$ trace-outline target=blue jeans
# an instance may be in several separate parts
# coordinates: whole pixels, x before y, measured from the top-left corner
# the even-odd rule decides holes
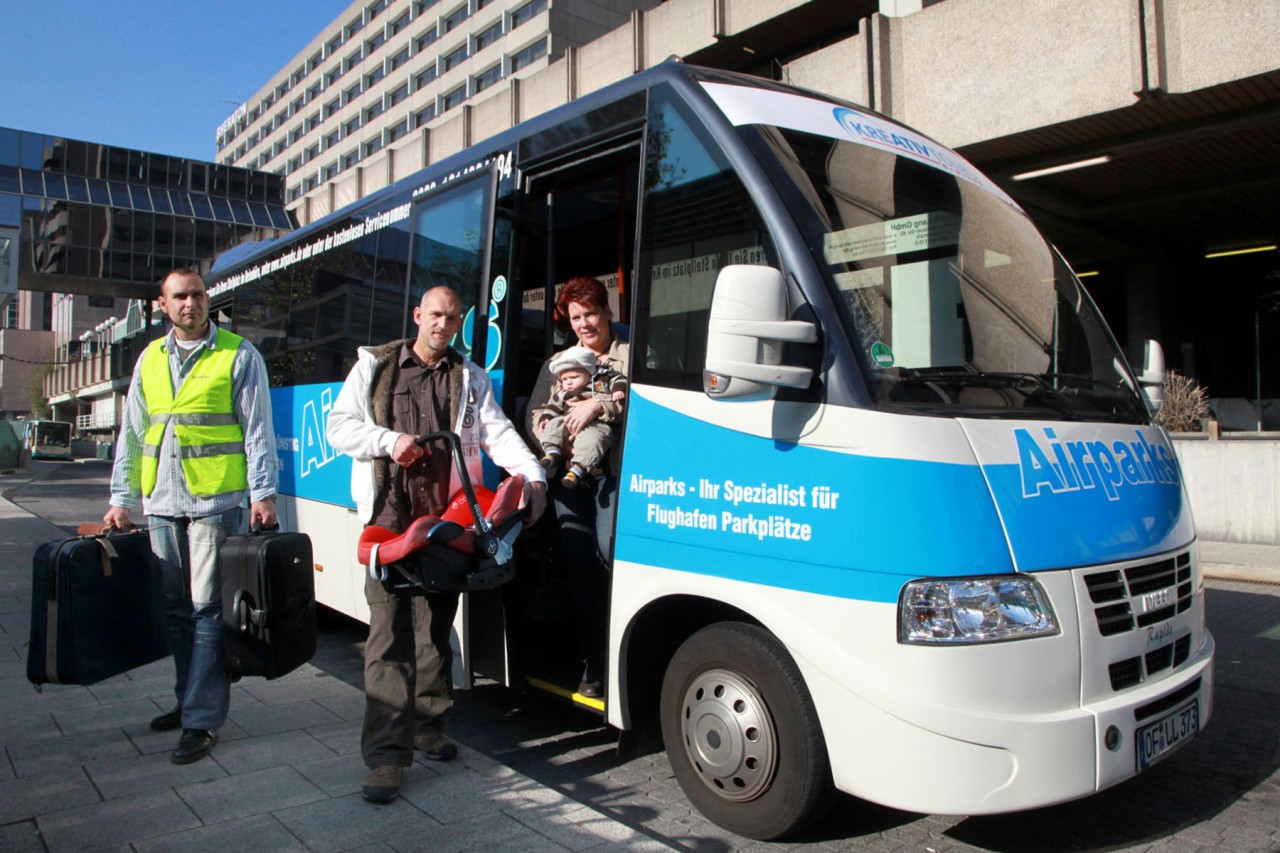
[[[242,510],[237,507],[220,514],[197,518],[148,516],[151,548],[159,561],[168,634],[176,671],[175,693],[181,712],[183,728],[213,730],[221,727],[228,714],[230,685],[224,662],[221,590],[218,554],[229,533],[239,532]]]

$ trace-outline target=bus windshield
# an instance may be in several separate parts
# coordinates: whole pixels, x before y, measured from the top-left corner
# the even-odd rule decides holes
[[[941,168],[889,148],[781,127],[756,125],[745,133],[799,224],[837,301],[848,338],[855,342],[873,399],[881,406],[949,416],[1074,419],[1143,423],[1149,417],[1132,378],[1100,314],[1071,271],[1021,211],[988,181],[971,179],[961,168]]]
[[[70,447],[71,437],[71,423],[54,421],[39,421],[34,424],[34,441],[38,444],[57,448]]]
[[[25,446],[32,459],[57,459],[70,458],[72,454],[71,445],[71,424],[67,422],[44,420],[27,421],[24,433]]]

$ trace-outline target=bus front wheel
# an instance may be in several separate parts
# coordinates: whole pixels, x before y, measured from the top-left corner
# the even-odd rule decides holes
[[[678,781],[693,804],[712,821],[742,836],[766,840],[794,833],[816,818],[831,786],[828,758],[818,718],[800,672],[786,649],[766,630],[746,623],[728,622],[708,626],[688,638],[677,650],[667,668],[662,687],[661,722],[665,748]]]

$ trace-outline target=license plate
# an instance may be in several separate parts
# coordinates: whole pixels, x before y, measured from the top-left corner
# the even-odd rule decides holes
[[[1198,732],[1199,726],[1198,701],[1194,699],[1156,721],[1137,730],[1137,753],[1138,769],[1143,770],[1188,740]]]

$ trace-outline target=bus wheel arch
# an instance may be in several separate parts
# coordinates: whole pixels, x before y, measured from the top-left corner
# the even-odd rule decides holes
[[[690,636],[709,625],[721,622],[738,622],[758,624],[750,615],[724,601],[692,595],[669,595],[649,602],[630,619],[623,636],[620,655],[623,662],[624,682],[619,698],[624,728],[645,727],[658,722],[662,683],[670,660],[680,645]]]
[[[699,630],[681,644],[668,665],[661,692],[660,711],[663,738],[673,770],[690,801],[712,821],[740,835],[763,840],[775,839],[797,832],[820,815],[832,789],[830,765],[817,711],[797,665],[777,638],[756,624],[722,621]]]

